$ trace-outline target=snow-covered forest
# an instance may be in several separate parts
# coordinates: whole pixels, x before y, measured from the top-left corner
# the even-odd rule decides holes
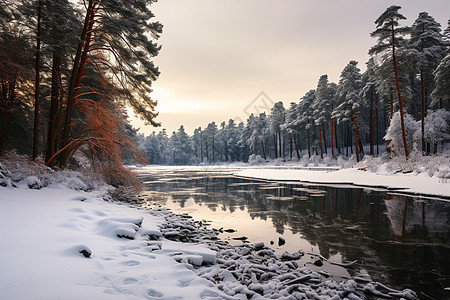
[[[450,104],[450,22],[445,29],[431,16],[422,11],[409,27],[398,6],[391,6],[375,20],[372,36],[374,44],[368,51],[370,58],[365,65],[353,60],[343,67],[339,83],[330,82],[326,74],[319,77],[317,85],[288,107],[276,98],[270,111],[249,115],[245,123],[232,119],[222,122],[212,122],[189,133],[181,125],[177,132],[169,133],[163,130],[145,137],[129,124],[126,107],[130,107],[150,125],[157,126],[156,102],[149,97],[152,83],[159,75],[159,71],[152,61],[161,48],[156,42],[162,32],[162,24],[154,21],[149,6],[115,1],[84,1],[85,5],[76,5],[67,0],[49,1],[20,1],[0,0],[0,77],[1,81],[0,106],[1,113],[0,156],[6,149],[29,155],[34,159],[41,157],[48,166],[62,168],[89,163],[109,176],[126,178],[128,173],[121,163],[141,163],[178,165],[276,159],[293,160],[305,157],[321,158],[347,156],[360,160],[365,155],[381,155],[386,150],[392,156],[431,155],[444,153],[449,140]]]
[[[391,6],[375,22],[374,31],[370,34],[374,39],[374,46],[369,50],[370,58],[365,64],[365,71],[361,72],[358,62],[350,61],[343,69],[338,83],[330,82],[327,75],[322,75],[318,80],[317,85],[300,98],[298,102],[291,102],[289,107],[285,107],[281,101],[274,103],[269,113],[250,114],[245,123],[236,121],[212,122],[196,129],[190,136],[181,125],[177,132],[168,133],[164,130],[146,137],[142,135],[135,137],[139,147],[145,149],[150,164],[172,164],[176,165],[241,161],[245,162],[258,156],[266,160],[280,158],[288,160],[314,156],[322,157],[353,156],[358,160],[365,155],[380,155],[385,151],[385,142],[391,155],[412,154],[429,155],[442,153],[448,145],[450,114],[450,47],[450,21],[442,32],[440,24],[426,12],[421,12],[411,26],[403,25],[405,19],[398,6]],[[402,131],[406,134],[403,140]]]
[[[115,1],[23,0],[0,0],[0,157],[5,151],[14,150],[20,154],[30,155],[33,160],[40,159],[49,166],[62,168],[75,167],[84,161],[105,174],[106,178],[122,181],[129,177],[129,173],[122,165],[122,157],[134,157],[146,163],[127,133],[131,128],[127,120],[126,108],[132,108],[136,114],[149,124],[157,126],[155,109],[156,103],[150,96],[152,82],[158,78],[159,72],[152,59],[158,54],[160,47],[156,42],[162,31],[162,25],[154,19],[150,7],[154,1]]]

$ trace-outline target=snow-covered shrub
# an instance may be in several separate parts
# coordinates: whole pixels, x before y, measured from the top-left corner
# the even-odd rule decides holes
[[[250,165],[260,165],[266,163],[266,161],[259,155],[257,155],[253,154],[249,156],[249,160],[247,161],[249,161]]]
[[[27,177],[31,176],[35,176],[41,179],[45,176],[51,175],[54,171],[46,166],[41,158],[36,159],[36,161],[31,161],[28,156],[18,154],[14,151],[6,151],[1,158],[1,162],[11,173],[11,179],[16,182],[21,181]]]
[[[357,156],[353,155],[350,157],[345,157],[340,155],[337,159],[337,166],[339,166],[341,168],[352,168],[356,163],[356,157]]]
[[[359,166],[365,168],[369,171],[372,172],[376,172],[378,168],[378,167],[387,162],[387,158],[386,156],[374,157],[369,155],[365,155],[362,161],[360,161]]]
[[[322,161],[323,160],[319,157],[321,156],[316,155],[312,155],[310,159],[309,157],[309,164],[312,164],[314,166],[318,166]]]
[[[438,144],[443,141],[450,138],[449,126],[450,120],[450,112],[444,109],[440,109],[435,111],[429,110],[425,118],[424,122],[424,126],[425,140],[431,144]]]
[[[326,166],[336,166],[337,164],[337,160],[333,157],[330,155],[328,155],[324,157],[323,162]]]
[[[389,126],[386,134],[384,138],[389,144],[390,151],[392,156],[404,156],[405,152],[402,133],[401,120],[400,112],[394,113]],[[415,133],[420,130],[420,123],[413,118],[410,114],[404,112],[404,119],[405,133],[408,150],[412,151],[414,145],[416,148],[417,142],[415,139]]]
[[[12,175],[10,171],[1,163],[0,164],[0,186],[5,187],[10,187],[14,186],[14,185],[11,179],[12,177]]]

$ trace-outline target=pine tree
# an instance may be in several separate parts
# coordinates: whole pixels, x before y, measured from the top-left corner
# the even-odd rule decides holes
[[[410,44],[412,48],[416,50],[417,64],[417,68],[420,74],[421,90],[421,138],[422,152],[425,151],[424,123],[425,115],[427,108],[427,100],[434,87],[433,71],[435,70],[439,63],[445,55],[446,49],[445,43],[441,34],[440,24],[435,21],[433,17],[429,16],[427,12],[421,12],[411,28],[411,37]]]
[[[30,71],[32,68],[32,52],[31,47],[23,35],[16,28],[16,32],[2,31],[0,33],[0,115],[1,119],[0,138],[0,157],[6,147],[10,121],[14,111],[24,106],[25,98],[30,96],[29,93],[30,91],[25,88],[32,78]],[[21,88],[20,92],[18,91],[19,85]]]
[[[341,121],[352,121],[355,137],[356,158],[359,163],[358,129],[357,120],[358,110],[360,106],[361,100],[360,94],[363,87],[362,77],[356,61],[350,61],[342,72],[338,86],[338,94],[341,100],[339,106],[334,111],[333,115]]]
[[[314,111],[313,104],[315,100],[315,90],[310,90],[302,97],[297,107],[298,109],[299,127],[306,129],[307,143],[308,154],[311,158],[311,137],[310,130],[314,124]]]
[[[290,144],[290,157],[292,160],[293,142],[295,147],[296,153],[298,160],[300,157],[299,150],[297,140],[297,136],[300,130],[299,123],[299,121],[297,103],[293,102],[291,102],[288,110],[286,110],[286,123],[284,124],[287,132],[288,132],[289,136]]]
[[[279,102],[275,103],[271,110],[269,117],[269,121],[271,132],[274,138],[275,152],[275,159],[282,156],[282,130],[281,126],[285,121],[285,109],[283,104],[280,100]]]
[[[323,158],[323,152],[327,153],[326,135],[325,132],[326,123],[331,117],[331,109],[333,100],[330,93],[328,79],[328,75],[322,75],[319,79],[315,94],[314,111],[314,115],[315,123],[319,128],[319,139],[321,155],[321,158]],[[322,145],[322,141],[324,142],[324,146]]]
[[[157,22],[149,22],[154,17],[148,6],[155,1],[124,1],[108,0],[100,1],[90,0],[87,7],[84,24],[73,65],[68,94],[64,126],[61,145],[63,150],[60,156],[60,165],[65,166],[69,151],[69,136],[75,103],[81,91],[81,80],[86,68],[89,58],[89,67],[98,72],[100,82],[109,82],[110,87],[118,94],[134,109],[135,113],[149,123],[155,126],[160,125],[153,120],[157,114],[153,111],[156,104],[149,96],[151,89],[151,83],[158,77],[159,72],[152,62],[152,58],[158,54],[160,48],[150,39],[158,39],[163,26]],[[90,94],[95,95],[99,93],[90,87],[84,92],[83,98]]]
[[[431,106],[435,106],[438,103],[442,103],[442,100],[447,100],[447,110],[450,110],[450,54],[447,55],[440,63],[434,72],[435,85],[435,89],[433,91],[431,95],[432,101]]]
[[[399,105],[401,120],[405,154],[407,158],[409,156],[405,133],[403,117],[403,106],[399,81],[397,66],[396,48],[403,45],[405,40],[404,40],[403,36],[410,33],[410,27],[399,27],[399,20],[407,19],[403,15],[398,12],[401,8],[400,6],[394,6],[394,5],[386,9],[386,10],[375,22],[378,28],[370,34],[373,37],[378,37],[378,44],[373,47],[369,50],[369,55],[380,54],[385,53],[390,50],[392,50],[392,64],[394,69],[395,83]],[[384,57],[384,62],[388,56],[385,54]]]

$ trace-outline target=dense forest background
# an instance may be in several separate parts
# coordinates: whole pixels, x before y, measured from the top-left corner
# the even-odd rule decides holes
[[[450,20],[444,32],[434,18],[425,12],[421,12],[410,27],[399,24],[406,18],[399,12],[400,6],[391,6],[377,19],[371,36],[377,40],[369,51],[370,59],[365,63],[366,71],[362,73],[356,61],[350,61],[343,69],[338,83],[329,82],[327,75],[320,76],[316,87],[307,92],[298,102],[292,102],[289,107],[284,107],[283,102],[274,103],[270,112],[249,116],[245,123],[232,120],[219,123],[211,122],[204,128],[196,128],[191,136],[187,134],[183,126],[170,134],[163,130],[146,137],[141,135],[135,138],[140,148],[145,149],[150,164],[188,164],[230,162],[254,160],[259,155],[263,160],[274,159],[288,160],[314,156],[321,157],[353,156],[357,161],[364,155],[380,155],[386,150],[392,155],[402,155],[408,158],[412,153],[422,155],[438,154],[445,150],[449,137],[450,109]]]
[[[154,22],[150,7],[154,1],[85,0],[75,4],[68,0],[0,0],[0,156],[10,150],[42,160],[49,166],[55,168],[75,167],[86,161],[109,176],[125,178],[128,174],[122,163],[131,163],[137,159],[141,163],[178,165],[208,163],[277,159],[294,160],[304,157],[326,157],[353,156],[358,161],[365,155],[380,155],[386,150],[391,155],[403,156],[440,154],[448,149],[450,113],[450,20],[444,31],[429,13],[421,12],[411,26],[402,25],[405,19],[399,6],[391,6],[376,20],[373,33],[374,45],[368,52],[370,56],[362,73],[357,61],[350,61],[343,69],[338,83],[329,82],[327,75],[321,75],[316,86],[286,108],[282,102],[275,102],[269,112],[249,115],[245,123],[230,119],[220,123],[212,122],[188,135],[181,125],[177,132],[167,133],[164,129],[145,137],[130,125],[126,111],[127,106],[150,125],[157,126],[156,102],[150,98],[152,82],[158,78],[159,71],[152,61],[161,48],[156,42],[162,32],[162,24]]]

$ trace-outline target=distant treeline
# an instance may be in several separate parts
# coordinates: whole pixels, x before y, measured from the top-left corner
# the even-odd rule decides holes
[[[248,161],[250,155],[259,155],[264,158],[296,159],[306,155],[334,156],[343,155],[355,155],[358,161],[364,154],[375,155],[381,154],[379,145],[389,144],[387,148],[392,155],[410,155],[412,150],[423,154],[437,153],[442,150],[444,140],[449,139],[450,57],[450,21],[443,33],[440,24],[426,12],[422,12],[410,27],[398,24],[406,18],[399,13],[400,6],[391,6],[375,21],[376,27],[371,36],[377,39],[375,45],[369,50],[370,58],[366,65],[366,71],[362,74],[356,61],[350,61],[344,68],[338,83],[329,82],[327,74],[320,77],[316,88],[307,92],[298,103],[293,102],[286,109],[281,101],[274,104],[269,114],[250,115],[245,124],[231,120],[217,124],[213,121],[204,128],[198,127],[190,137],[182,126],[169,136],[164,130],[146,137],[137,137],[140,148],[145,149],[150,164],[187,164]]]

